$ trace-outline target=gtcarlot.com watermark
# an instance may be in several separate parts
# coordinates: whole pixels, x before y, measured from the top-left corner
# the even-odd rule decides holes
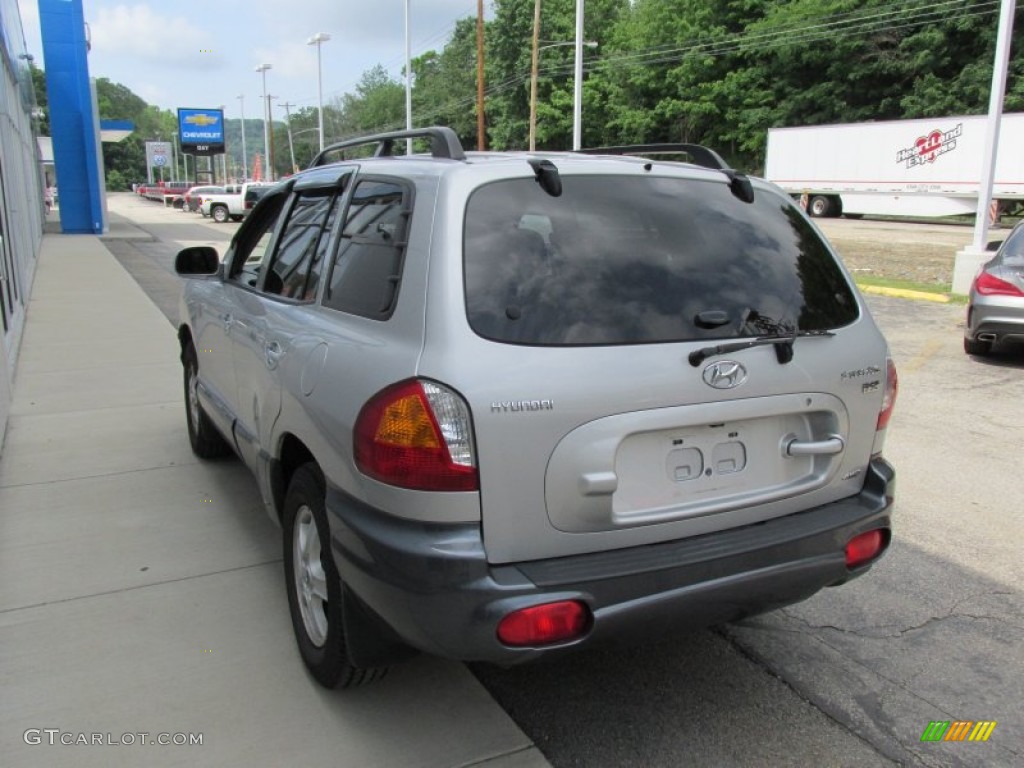
[[[118,734],[111,732],[74,732],[53,728],[29,728],[23,734],[23,741],[29,745],[58,745],[75,746],[79,745],[118,746],[152,745],[161,746],[194,746],[203,744],[203,733],[133,732],[126,732]]]

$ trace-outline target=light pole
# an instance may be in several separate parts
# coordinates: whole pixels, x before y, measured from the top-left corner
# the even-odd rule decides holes
[[[564,41],[546,44],[538,47],[534,46],[532,71],[531,72],[531,89],[529,133],[530,151],[535,151],[537,88],[539,52],[546,49],[573,45],[577,46],[577,55],[581,58],[582,47],[595,48],[599,44],[594,41]],[[577,109],[578,105],[574,100],[574,128],[573,149],[580,149],[577,134],[579,124]],[[581,73],[577,73],[575,87],[579,88],[581,81]]]
[[[322,83],[321,46],[322,43],[331,40],[330,35],[318,32],[307,40],[307,45],[315,45],[317,49],[318,75],[318,114],[319,136],[319,148],[321,152],[324,147],[324,131],[323,108]]]
[[[242,176],[244,181],[248,179],[248,168],[246,142],[246,128],[244,112],[244,94],[235,97],[240,101],[241,127],[241,134],[243,161],[242,168],[243,166]]]
[[[255,67],[255,71],[261,73],[262,77],[263,98],[264,144],[264,153],[265,163],[267,167],[267,179],[273,181],[273,171],[272,166],[269,161],[270,146],[269,127],[269,99],[267,95],[266,84],[266,71],[273,67],[267,63],[263,63]]]
[[[412,131],[411,73],[410,17],[410,0],[405,0],[405,89],[406,130]],[[406,155],[412,155],[412,138],[406,138]]]

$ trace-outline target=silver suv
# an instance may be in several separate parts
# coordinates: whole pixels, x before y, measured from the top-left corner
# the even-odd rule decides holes
[[[896,393],[896,375],[884,340],[834,251],[800,209],[776,187],[735,172],[710,150],[689,145],[658,148],[689,154],[692,164],[633,156],[640,148],[610,148],[590,153],[464,153],[453,131],[435,128],[375,136],[328,147],[309,169],[270,190],[239,229],[221,263],[214,249],[194,246],[177,254],[177,270],[186,280],[179,327],[189,438],[201,458],[235,451],[253,472],[269,512],[283,527],[286,585],[298,647],[314,677],[327,687],[364,683],[413,648],[453,659],[516,663],[634,632],[638,636],[722,622],[789,604],[864,573],[889,545],[894,473],[881,452]],[[391,156],[395,144],[410,137],[430,143],[425,154]],[[375,156],[340,160],[338,155],[375,146]]]

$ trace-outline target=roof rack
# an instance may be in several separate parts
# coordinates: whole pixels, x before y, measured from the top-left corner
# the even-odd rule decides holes
[[[430,127],[377,134],[370,136],[351,139],[329,145],[319,152],[309,166],[311,168],[326,164],[326,155],[331,152],[354,147],[377,144],[373,157],[392,157],[392,150],[395,142],[402,139],[423,138],[431,138],[431,157],[462,161],[466,159],[464,150],[455,132],[450,128],[442,126]]]
[[[716,170],[732,170],[725,160],[713,150],[698,144],[681,143],[677,144],[657,144],[616,146],[580,149],[575,151],[584,154],[628,155],[677,154],[684,153],[689,154],[697,165]]]

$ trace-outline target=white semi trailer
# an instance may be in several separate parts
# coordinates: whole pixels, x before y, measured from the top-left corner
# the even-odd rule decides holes
[[[861,215],[865,214],[934,217],[975,213],[984,159],[987,116],[956,116],[951,117],[770,129],[768,134],[765,176],[791,194],[802,197],[811,216]],[[990,216],[1024,205],[1024,112],[1003,115],[992,197],[997,203]]]

